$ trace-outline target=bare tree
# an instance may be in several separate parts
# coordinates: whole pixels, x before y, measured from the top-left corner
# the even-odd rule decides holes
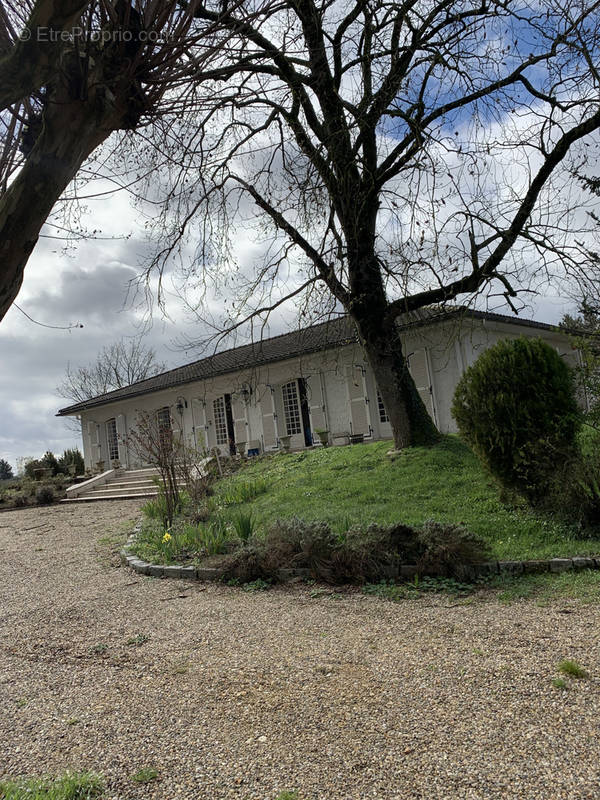
[[[145,346],[138,338],[127,341],[122,339],[102,349],[95,361],[87,365],[73,368],[68,364],[64,379],[57,388],[58,395],[78,403],[113,390],[153,376],[165,370],[166,365],[157,361],[155,349]]]
[[[148,129],[163,114],[179,112],[187,81],[197,68],[188,51],[194,47],[197,24],[193,17],[197,0],[86,0],[1,0],[0,15],[0,320],[19,292],[26,263],[53,208],[90,155],[114,133]]]
[[[599,3],[580,0],[545,0],[532,6],[507,0],[351,0],[257,0],[245,2],[213,1],[195,8],[210,61],[199,61],[195,80],[194,119],[177,119],[164,135],[171,163],[161,176],[168,181],[167,205],[159,222],[160,246],[154,265],[160,268],[195,239],[200,242],[186,276],[207,285],[212,271],[215,283],[237,286],[236,313],[221,323],[228,330],[324,287],[337,309],[343,308],[353,319],[388,412],[398,447],[430,439],[435,432],[410,376],[397,327],[398,316],[434,305],[498,296],[518,310],[521,296],[553,281],[575,280],[589,292],[599,286],[599,263],[590,241],[583,192],[571,192],[572,175],[594,162],[600,118]],[[266,240],[264,260],[251,275],[231,269],[240,225]]]

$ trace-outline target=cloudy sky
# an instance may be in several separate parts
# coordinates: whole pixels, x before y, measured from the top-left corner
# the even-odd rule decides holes
[[[56,388],[62,379],[68,364],[74,367],[92,362],[103,346],[124,337],[135,337],[143,330],[143,310],[128,298],[128,284],[140,271],[146,251],[142,232],[137,224],[137,217],[124,195],[104,196],[91,205],[93,225],[102,229],[102,239],[80,242],[75,250],[64,253],[64,242],[49,238],[41,239],[27,267],[25,281],[17,301],[19,306],[38,323],[54,326],[84,325],[70,330],[60,330],[33,323],[14,306],[0,324],[0,402],[3,412],[0,422],[0,458],[6,458],[15,468],[20,457],[40,457],[48,448],[59,455],[67,447],[80,445],[79,439],[56,414],[57,409],[69,404],[58,395]],[[152,325],[144,335],[144,343],[155,348],[159,360],[171,367],[193,360],[198,354],[184,352],[175,343],[183,334],[195,339],[202,336],[198,323],[192,323],[173,294],[168,301],[169,320],[156,313]],[[555,322],[572,306],[568,301],[550,297],[539,299],[530,315],[542,321]],[[119,235],[131,235],[129,239],[109,238]]]

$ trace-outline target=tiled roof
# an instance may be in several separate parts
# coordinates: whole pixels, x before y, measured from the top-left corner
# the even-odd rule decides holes
[[[358,340],[355,328],[351,320],[346,316],[267,339],[220,352],[208,357],[168,371],[144,380],[59,410],[58,416],[74,414],[87,409],[130,398],[245,369],[285,360],[296,356],[320,351],[353,343]]]
[[[253,343],[230,349],[93,398],[59,410],[57,417],[78,413],[84,410],[205,379],[292,358],[357,342],[358,338],[354,324],[349,317],[343,316],[329,321]],[[529,320],[494,313],[478,311],[457,306],[452,308],[431,307],[402,315],[399,319],[400,328],[405,330],[446,320],[454,316],[515,324],[547,330],[556,330],[555,326]]]

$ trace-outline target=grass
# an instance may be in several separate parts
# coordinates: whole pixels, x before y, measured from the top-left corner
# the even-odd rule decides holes
[[[563,660],[558,664],[557,668],[560,673],[569,677],[580,679],[588,678],[588,674],[576,661],[570,660]]]
[[[241,498],[246,490],[238,492],[238,487],[256,483],[268,489],[236,505],[236,512],[252,513],[256,529],[264,529],[277,518],[284,519],[299,516],[306,519],[327,521],[334,530],[341,532],[351,525],[385,524],[399,521],[417,526],[429,519],[463,525],[489,542],[497,560],[512,560],[600,554],[600,530],[594,538],[581,539],[575,527],[551,516],[533,512],[525,507],[507,507],[501,503],[498,489],[471,452],[456,436],[444,436],[436,446],[429,448],[411,447],[392,463],[385,455],[391,444],[386,441],[347,447],[334,447],[266,457],[251,462],[237,473],[217,484],[214,502],[225,509],[233,496]]]
[[[103,782],[99,776],[88,773],[66,773],[61,776],[47,778],[0,782],[0,800],[88,800],[101,797],[103,793]]]
[[[136,772],[131,778],[135,783],[145,784],[157,779],[159,774],[157,770],[153,767],[143,767]]]

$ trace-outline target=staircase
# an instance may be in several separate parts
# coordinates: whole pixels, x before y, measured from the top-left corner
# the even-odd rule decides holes
[[[61,501],[62,503],[87,502],[102,500],[113,500],[147,498],[157,497],[158,491],[157,486],[153,479],[157,477],[157,470],[153,468],[112,471],[106,474],[102,481],[103,476],[72,487],[67,490],[67,498]]]

